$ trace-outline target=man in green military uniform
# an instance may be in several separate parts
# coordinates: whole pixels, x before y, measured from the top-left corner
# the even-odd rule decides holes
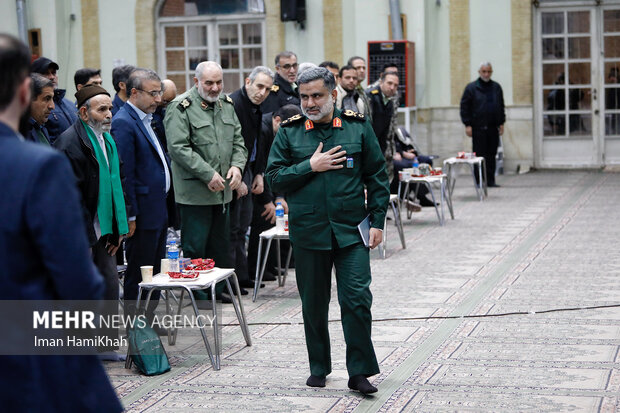
[[[222,66],[214,62],[206,61],[197,66],[194,79],[195,85],[188,91],[178,96],[169,104],[164,120],[169,152],[172,162],[172,171],[176,201],[179,205],[181,224],[182,244],[185,256],[196,258],[213,258],[219,267],[232,267],[229,257],[230,222],[228,205],[232,199],[232,192],[241,185],[241,172],[247,160],[247,152],[241,132],[241,126],[235,112],[232,99],[221,93],[223,88]],[[218,294],[224,302],[230,299],[218,289]]]
[[[343,329],[347,346],[346,359],[350,388],[365,393],[372,393],[378,390],[368,382],[367,377],[377,374],[379,369],[371,339],[371,306],[369,249],[364,245],[357,226],[370,214],[369,247],[374,248],[381,242],[383,225],[389,198],[388,180],[383,155],[371,126],[362,115],[352,111],[341,112],[333,107],[336,95],[334,76],[325,67],[305,70],[298,78],[303,116],[297,115],[282,123],[271,150],[265,176],[272,190],[285,193],[289,208],[290,237],[296,259],[296,273],[299,292],[301,297],[305,331],[311,374],[306,384],[313,387],[325,387],[325,378],[331,371],[331,361],[328,322],[332,266],[336,267],[336,276]],[[363,194],[365,186],[367,190],[367,205]]]

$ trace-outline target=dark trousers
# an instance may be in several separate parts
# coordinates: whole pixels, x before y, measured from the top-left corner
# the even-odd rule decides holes
[[[485,126],[479,127],[473,126],[472,147],[473,151],[478,156],[484,157],[486,166],[487,180],[488,185],[495,185],[495,173],[496,163],[495,159],[499,143],[499,129],[495,126]],[[478,168],[475,166],[475,176],[478,177]]]
[[[230,244],[231,260],[234,264],[235,271],[240,282],[243,281],[249,281],[248,263],[247,259],[246,242],[246,235],[252,221],[253,203],[251,193],[239,199],[235,199],[231,204],[230,213],[230,226],[231,230],[230,239]]]
[[[104,305],[102,314],[107,317],[118,314],[119,284],[118,272],[116,266],[116,256],[111,256],[105,248],[107,237],[105,236],[99,239],[92,249],[93,262],[103,277],[105,290],[103,295]],[[118,338],[118,329],[114,328],[103,328],[99,333],[113,340]],[[101,351],[118,349],[118,347],[113,348],[99,348]],[[116,252],[122,254],[121,248]]]
[[[248,268],[250,279],[255,279],[256,267],[258,255],[258,247],[261,233],[271,228],[275,225],[268,221],[261,215],[265,210],[264,205],[254,202],[247,256]],[[270,248],[266,269],[275,273],[275,269],[277,266],[277,249],[273,244],[271,250]],[[289,241],[281,241],[281,261],[284,265],[290,246]],[[260,258],[261,262],[264,257],[266,244],[263,244],[262,256]]]
[[[126,255],[128,263],[124,281],[124,299],[126,308],[132,309],[138,296],[138,285],[142,280],[140,266],[153,265],[153,275],[160,272],[161,259],[165,257],[166,250],[167,228],[167,221],[158,229],[141,229],[137,228],[133,236],[126,240]],[[156,306],[160,296],[160,291],[154,291],[151,297],[151,304],[146,312],[152,314]],[[145,300],[145,295],[140,298]]]
[[[232,268],[233,264],[230,259],[230,226],[229,205],[206,205],[208,206],[178,204],[181,221],[180,225],[184,257],[197,258],[213,258],[216,266],[222,268]],[[216,290],[222,292],[225,284],[218,283]],[[207,294],[195,294],[200,298],[207,298]]]
[[[371,311],[372,295],[369,288],[371,280],[369,256],[369,250],[360,243],[348,247],[329,250],[309,250],[294,245],[293,250],[297,261],[296,270],[296,280],[301,299],[305,333],[311,374],[323,377],[332,371],[328,322],[328,310],[330,299],[332,266],[335,266],[339,302],[341,309],[341,316],[346,346],[346,363],[349,376],[362,375],[368,377],[380,372],[371,339]]]

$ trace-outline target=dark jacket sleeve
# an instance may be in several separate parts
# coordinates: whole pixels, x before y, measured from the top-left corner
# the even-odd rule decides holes
[[[376,137],[369,122],[366,121],[362,144],[363,160],[363,175],[364,183],[367,189],[367,210],[371,217],[371,226],[374,228],[383,229],[390,196],[388,175],[386,170],[384,157]]]
[[[113,118],[111,133],[116,143],[120,160],[123,164],[122,169],[124,175],[123,184],[125,195],[126,204],[128,203],[131,207],[131,213],[128,209],[127,214],[128,218],[139,215],[135,190],[135,158],[134,129],[135,125],[133,125],[121,116],[122,112]]]
[[[505,108],[503,95],[503,91],[500,84],[496,83],[498,90],[498,99],[500,107],[499,108],[499,114],[498,125],[502,125],[504,124],[506,119],[505,112]]]
[[[264,174],[266,167],[270,149],[273,139],[273,135],[271,129],[261,121],[261,131],[258,138],[256,152],[256,158],[254,168],[254,174]],[[273,200],[273,195],[269,186],[265,179],[264,192],[255,196],[256,201],[261,205],[265,205]]]
[[[101,299],[104,288],[103,279],[96,269],[89,254],[84,225],[80,220],[82,215],[77,211],[78,203],[78,196],[72,171],[65,158],[57,153],[57,156],[49,156],[41,164],[33,185],[29,190],[25,204],[28,229],[51,277],[51,283],[58,299]],[[41,211],[41,206],[45,206],[45,210]]]
[[[87,189],[88,168],[87,160],[82,152],[77,134],[74,125],[60,135],[54,144],[54,147],[66,155],[72,167],[77,183],[78,194],[87,235],[89,244],[91,247],[96,244],[97,240],[96,234],[93,225],[94,218],[87,207],[85,196]]]
[[[463,93],[460,103],[460,115],[462,122],[465,126],[472,126],[473,120],[474,90],[473,92],[472,84],[468,84]]]
[[[265,178],[270,186],[272,191],[285,193],[292,192],[302,187],[311,179],[316,175],[311,168],[309,158],[297,164],[293,163],[293,159],[290,150],[290,146],[287,127],[280,127],[270,151],[265,174]]]

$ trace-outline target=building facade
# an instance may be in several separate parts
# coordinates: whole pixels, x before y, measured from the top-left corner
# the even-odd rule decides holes
[[[415,43],[416,139],[425,152],[447,157],[472,147],[459,118],[458,106],[464,86],[476,78],[480,61],[493,62],[493,79],[502,84],[507,111],[507,122],[503,138],[505,170],[525,169],[532,166],[550,168],[578,167],[597,168],[620,164],[620,91],[618,84],[620,65],[620,0],[418,0],[400,2],[404,38]],[[0,0],[3,31],[18,35],[18,4],[24,4],[23,20],[27,29],[40,30],[40,53],[58,62],[60,86],[73,93],[73,73],[80,67],[101,67],[105,87],[112,91],[111,72],[116,65],[130,64],[157,69],[161,76],[173,79],[181,91],[191,86],[195,65],[202,60],[218,60],[224,69],[225,92],[237,89],[253,66],[262,64],[274,67],[274,56],[281,50],[294,50],[302,63],[330,60],[342,64],[352,55],[367,56],[367,41],[390,40],[390,9],[388,0],[306,0],[306,20],[302,23],[280,21],[280,0]]]

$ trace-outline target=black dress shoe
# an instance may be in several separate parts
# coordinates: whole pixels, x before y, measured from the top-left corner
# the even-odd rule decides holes
[[[318,376],[312,375],[307,379],[306,385],[312,387],[325,387],[326,382],[326,378]]]
[[[240,287],[252,289],[254,289],[255,283],[255,281],[253,280],[246,280],[240,282]],[[266,284],[262,283],[260,284],[260,288],[264,288]]]
[[[419,204],[423,207],[434,207],[439,205],[439,203],[435,203],[424,196],[419,198]]]
[[[486,185],[489,187],[499,187],[501,186],[495,183],[491,184]]]
[[[365,376],[361,375],[351,376],[348,382],[348,387],[353,390],[356,390],[363,394],[367,394],[374,393],[379,390],[369,382]]]

